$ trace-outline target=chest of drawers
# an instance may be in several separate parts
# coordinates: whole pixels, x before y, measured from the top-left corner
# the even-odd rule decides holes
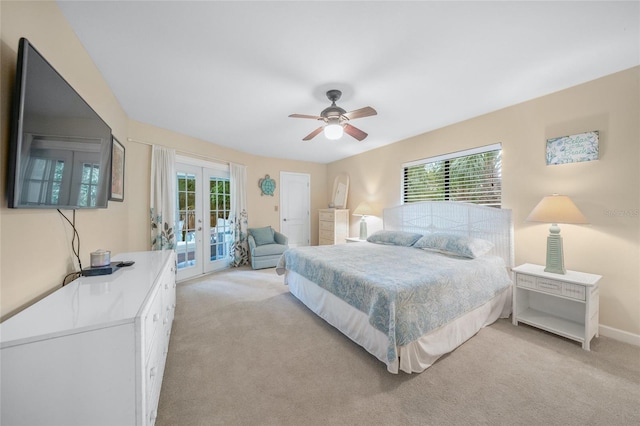
[[[175,261],[173,251],[156,251],[118,255],[113,260],[134,260],[134,266],[121,268],[111,275],[84,277],[74,281],[0,324],[1,412],[0,423],[10,425],[154,425],[175,307]]]
[[[349,234],[349,209],[319,209],[319,245],[329,245],[346,243],[346,239]]]

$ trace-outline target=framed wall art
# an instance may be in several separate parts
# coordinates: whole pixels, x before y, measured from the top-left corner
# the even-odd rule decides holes
[[[109,200],[112,201],[124,201],[124,182],[125,160],[125,147],[113,136],[112,153],[112,178],[110,195]]]
[[[598,160],[599,150],[599,133],[597,130],[578,134],[548,139],[546,145],[546,165],[554,165],[589,161]]]

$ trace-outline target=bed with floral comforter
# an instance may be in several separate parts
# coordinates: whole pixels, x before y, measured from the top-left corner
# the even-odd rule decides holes
[[[283,274],[292,294],[316,313],[386,364],[389,372],[420,372],[432,365],[438,357],[453,350],[480,330],[500,317],[507,317],[511,311],[511,274],[509,268],[513,266],[511,211],[459,203],[438,202],[405,205],[385,210],[385,229],[370,236],[367,242],[293,248],[284,253],[276,269],[279,274]]]

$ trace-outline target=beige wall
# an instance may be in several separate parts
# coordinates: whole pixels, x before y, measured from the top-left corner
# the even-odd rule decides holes
[[[272,225],[279,229],[279,188],[281,171],[306,173],[310,174],[312,223],[317,222],[317,209],[327,205],[326,178],[326,165],[259,157],[130,120],[125,113],[54,2],[1,1],[0,3],[1,35],[1,67],[0,82],[1,96],[0,131],[1,155],[0,192],[3,201],[0,210],[0,318],[5,319],[59,287],[65,274],[75,270],[70,227],[55,210],[7,209],[6,204],[4,171],[7,165],[11,92],[14,82],[18,42],[20,37],[27,37],[45,57],[85,99],[112,128],[113,134],[126,147],[125,194],[124,202],[110,202],[107,209],[77,211],[76,225],[81,238],[80,257],[85,268],[89,263],[89,253],[99,248],[109,249],[114,253],[149,250],[149,184],[151,148],[148,144],[131,142],[128,138],[171,147],[180,151],[247,165],[249,226]],[[258,179],[269,173],[277,182],[275,197],[259,196]],[[311,244],[317,244],[317,228],[311,225]],[[70,218],[73,212],[64,211]]]
[[[561,225],[567,268],[603,275],[600,297],[600,320],[603,325],[631,333],[640,334],[640,189],[640,124],[640,68],[636,67],[572,88],[405,140],[370,152],[330,164],[328,168],[328,184],[338,173],[347,172],[350,176],[349,208],[353,209],[360,201],[365,200],[383,206],[393,206],[401,203],[402,163],[442,154],[500,142],[503,148],[503,207],[513,209],[516,263],[545,263],[548,225],[524,222],[526,217],[541,198],[554,192],[569,195],[590,221],[590,225]],[[545,145],[547,139],[592,130],[600,131],[600,159],[596,161],[553,166],[546,166]],[[381,227],[380,219],[369,218],[369,232]],[[351,235],[358,235],[358,218],[351,217]]]

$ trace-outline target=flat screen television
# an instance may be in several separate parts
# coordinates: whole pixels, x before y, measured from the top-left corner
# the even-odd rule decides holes
[[[107,207],[111,185],[111,165],[112,143],[111,129],[100,117],[32,45],[27,39],[21,38],[19,44],[15,88],[12,107],[7,184],[8,208],[26,208],[87,209]]]

